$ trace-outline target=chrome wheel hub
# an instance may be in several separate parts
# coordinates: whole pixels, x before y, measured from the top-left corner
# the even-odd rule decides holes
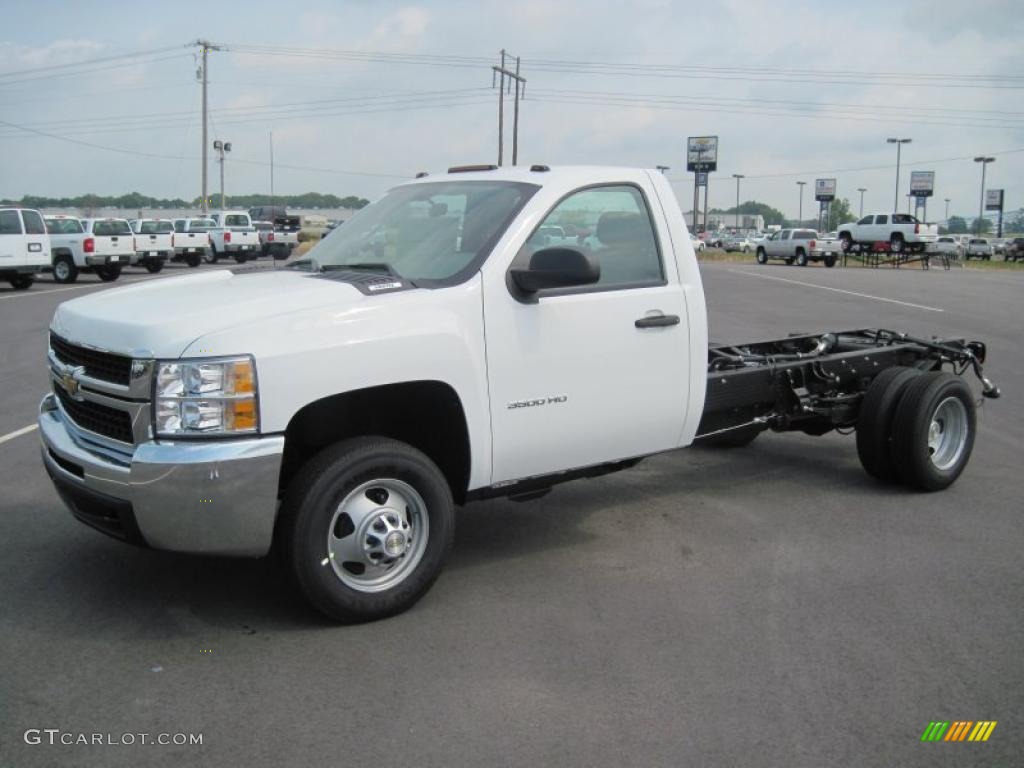
[[[394,479],[382,479],[363,483],[347,495],[335,510],[327,536],[327,556],[321,564],[331,566],[337,576],[345,585],[362,592],[379,592],[395,587],[411,574],[422,558],[428,538],[429,524],[426,505],[419,493],[407,483]]]
[[[938,470],[947,470],[956,464],[962,455],[967,442],[969,423],[966,408],[958,398],[948,397],[939,403],[932,416],[927,435],[929,456],[932,463]]]

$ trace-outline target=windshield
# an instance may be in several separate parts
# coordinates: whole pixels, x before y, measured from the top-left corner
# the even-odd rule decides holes
[[[330,269],[347,265],[378,264],[409,280],[426,283],[456,279],[465,271],[475,267],[499,238],[525,203],[538,190],[537,186],[524,183],[492,181],[448,181],[407,185],[394,189],[379,201],[363,209],[311,250],[309,256],[314,268]]]
[[[123,220],[101,220],[93,222],[92,229],[93,234],[99,236],[114,236],[131,234],[131,230],[127,222]]]
[[[139,226],[139,232],[142,234],[164,234],[173,232],[173,227],[171,221],[142,221]]]

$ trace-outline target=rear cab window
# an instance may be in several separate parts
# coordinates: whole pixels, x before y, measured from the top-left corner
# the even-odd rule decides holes
[[[97,220],[92,223],[92,234],[99,236],[118,236],[132,234],[131,229],[127,222],[123,220]]]
[[[233,215],[226,215],[224,218],[225,226],[236,226],[234,227],[242,226],[247,227],[252,226],[248,215],[238,214]]]

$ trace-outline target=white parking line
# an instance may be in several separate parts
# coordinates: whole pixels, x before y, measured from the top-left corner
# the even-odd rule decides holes
[[[45,295],[51,293],[82,289],[102,287],[116,287],[120,285],[131,284],[157,279],[178,276],[174,274],[160,274],[162,275],[148,276],[128,277],[109,283],[100,282],[98,283],[87,283],[58,288],[43,290],[30,290],[8,293],[0,296],[0,300],[30,296],[36,296]]]
[[[0,444],[4,443],[25,434],[27,434],[37,429],[37,424],[33,424],[14,431],[0,437]]]
[[[730,269],[729,272],[736,274],[764,279],[775,280],[787,283],[826,290],[878,301],[897,304],[927,311],[944,312],[944,309],[888,298],[882,297],[806,282],[773,276]]]

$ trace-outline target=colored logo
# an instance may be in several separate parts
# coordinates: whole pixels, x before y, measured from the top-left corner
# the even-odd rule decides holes
[[[921,742],[952,741],[962,742],[963,741],[980,742],[988,740],[997,724],[997,721],[931,721],[921,737]]]

